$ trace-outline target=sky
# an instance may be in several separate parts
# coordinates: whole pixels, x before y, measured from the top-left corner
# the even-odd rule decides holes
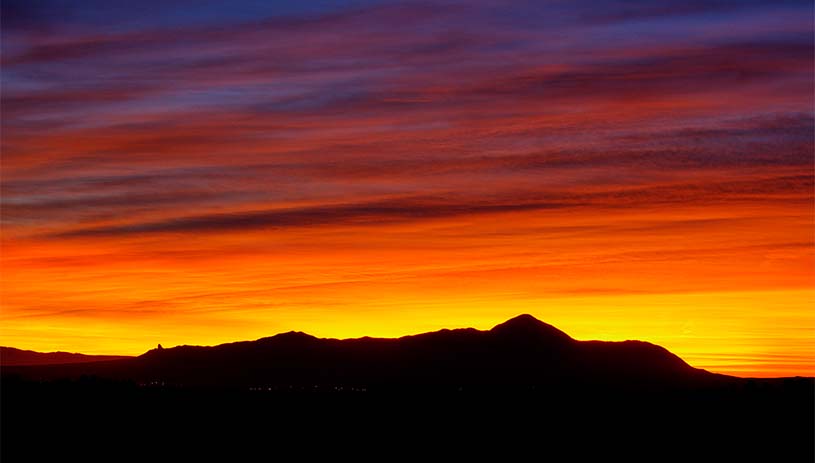
[[[161,343],[211,345],[298,330],[322,337],[397,336],[459,326],[485,329],[521,313],[530,313],[579,339],[644,340],[662,345],[698,368],[744,376],[815,375],[815,73],[812,0],[753,1],[709,0],[490,1],[134,1],[4,0],[2,4],[2,82],[0,182],[0,344],[34,350],[137,355]]]

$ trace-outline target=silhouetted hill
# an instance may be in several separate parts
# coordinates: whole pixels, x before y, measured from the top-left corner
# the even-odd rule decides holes
[[[45,353],[0,346],[0,366],[41,365],[70,364],[113,360],[131,358],[126,356],[98,355],[88,355],[76,353],[61,352],[55,352]]]
[[[220,450],[228,462],[287,455],[329,459],[400,456],[409,459],[488,459],[511,461],[533,458],[584,461],[812,461],[815,456],[815,383],[812,378],[747,379],[716,375],[690,366],[660,346],[638,341],[613,342],[577,341],[555,328],[525,314],[485,331],[470,329],[443,330],[395,339],[321,339],[298,332],[211,347],[187,346],[152,350],[138,357],[93,363],[2,367],[2,461],[107,460],[139,456],[149,461],[214,459],[213,450]]]
[[[492,328],[490,332],[499,336],[512,337],[520,339],[530,338],[535,340],[535,342],[543,342],[545,339],[552,343],[567,343],[573,341],[571,337],[553,326],[543,322],[528,314],[522,314],[511,319]]]
[[[11,371],[20,374],[52,379],[85,376],[135,381],[139,384],[184,387],[248,388],[314,390],[319,389],[385,390],[407,388],[453,390],[476,388],[517,388],[585,386],[629,389],[672,388],[692,387],[726,380],[726,377],[694,368],[663,348],[646,342],[630,341],[622,342],[576,341],[565,333],[529,315],[520,315],[487,331],[471,329],[444,330],[394,339],[366,338],[341,340],[317,338],[301,332],[291,332],[253,341],[231,343],[212,347],[188,346],[151,350],[138,357],[93,364],[19,368]]]

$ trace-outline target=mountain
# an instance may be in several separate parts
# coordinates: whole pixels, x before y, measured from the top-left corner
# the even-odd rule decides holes
[[[483,331],[472,329],[443,330],[395,339],[322,339],[297,331],[255,340],[209,347],[187,346],[151,350],[138,357],[76,364],[12,366],[2,367],[2,425],[2,461],[52,461],[72,456],[109,461],[119,455],[139,455],[147,461],[211,459],[218,448],[229,461],[291,455],[316,458],[320,450],[335,460],[344,448],[350,459],[367,454],[381,460],[392,455],[439,459],[487,458],[490,448],[498,461],[514,461],[528,458],[627,461],[813,461],[815,457],[815,381],[811,378],[747,379],[713,374],[693,367],[660,346],[640,341],[610,342],[578,341],[556,328],[525,314]]]
[[[72,364],[114,360],[130,358],[125,356],[99,355],[86,355],[77,353],[57,352],[44,353],[7,347],[0,346],[0,366],[41,365]]]
[[[66,378],[86,376],[132,381],[144,385],[275,390],[286,389],[306,390],[341,389],[361,390],[424,389],[447,390],[497,388],[571,387],[585,385],[629,389],[689,387],[721,380],[725,377],[694,368],[660,346],[638,341],[613,342],[577,341],[558,329],[529,315],[521,315],[485,331],[470,329],[445,330],[393,339],[369,338],[339,340],[317,338],[301,332],[289,332],[253,341],[231,343],[212,347],[186,346],[153,349],[138,357],[79,365],[55,365],[47,367],[22,367],[9,371],[23,375],[34,374],[42,378]]]

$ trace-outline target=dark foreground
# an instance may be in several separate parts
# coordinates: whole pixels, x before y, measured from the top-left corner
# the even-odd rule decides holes
[[[170,388],[88,378],[41,382],[6,375],[2,381],[2,461],[115,461],[138,458],[155,461],[223,458],[227,461],[333,458],[418,459],[424,460],[477,458],[504,461],[527,460],[546,461],[627,460],[656,461],[683,459],[694,461],[813,461],[815,457],[815,390],[812,379],[749,381],[735,387],[688,391],[626,393],[582,388],[538,389],[492,389],[452,391],[408,390],[372,391],[249,391]]]

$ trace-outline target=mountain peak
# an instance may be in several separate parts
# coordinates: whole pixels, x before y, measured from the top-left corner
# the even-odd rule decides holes
[[[290,342],[303,342],[317,340],[318,338],[306,333],[299,331],[287,331],[289,332],[280,333],[276,335],[266,338],[260,339],[263,341]]]
[[[534,324],[537,325],[545,323],[530,314],[521,314],[509,319],[509,320],[501,324],[505,325],[508,324]]]
[[[572,339],[569,335],[553,326],[539,320],[533,316],[528,314],[521,314],[493,327],[490,332],[498,334],[513,336],[526,337],[532,336],[564,341],[571,341]]]

